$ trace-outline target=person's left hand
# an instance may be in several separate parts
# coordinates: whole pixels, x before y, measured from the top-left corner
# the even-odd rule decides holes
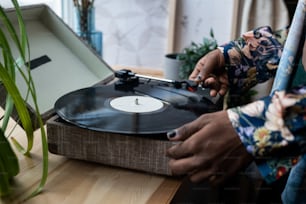
[[[189,80],[195,81],[200,84],[210,88],[210,95],[214,97],[218,94],[222,96],[224,96],[228,90],[229,86],[228,77],[227,72],[225,68],[225,61],[224,57],[222,53],[219,49],[216,49],[208,53],[201,58],[200,58],[191,74],[190,73]]]
[[[168,133],[168,138],[173,141],[183,141],[171,147],[167,151],[167,156],[170,157],[169,165],[171,170],[174,175],[189,175],[192,182],[198,182],[207,179],[213,184],[218,184],[230,177],[249,164],[253,159],[251,155],[246,150],[231,124],[226,111],[219,111],[219,112],[203,114],[202,116],[191,122],[179,128],[172,132]]]

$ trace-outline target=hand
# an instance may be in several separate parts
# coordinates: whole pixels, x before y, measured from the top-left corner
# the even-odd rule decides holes
[[[193,71],[189,77],[190,80],[193,80],[203,84],[206,88],[207,87],[211,88],[210,95],[212,96],[216,96],[218,92],[221,96],[225,95],[228,89],[228,80],[227,73],[225,69],[225,64],[223,55],[219,49],[210,52],[200,59],[197,63],[194,70]]]
[[[171,147],[167,150],[167,154],[170,158],[169,165],[171,170],[174,175],[189,175],[192,182],[198,182],[207,179],[213,184],[218,184],[230,177],[249,164],[252,160],[252,156],[247,151],[237,135],[228,118],[226,111],[219,111],[219,112],[204,114],[197,119],[183,126],[168,134],[168,138],[173,141],[183,141]]]

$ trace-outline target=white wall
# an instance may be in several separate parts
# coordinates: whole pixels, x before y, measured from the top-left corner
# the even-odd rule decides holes
[[[124,65],[146,67],[158,69],[162,69],[163,65],[164,56],[167,52],[168,29],[169,23],[169,9],[168,0],[156,0],[152,1],[136,0],[116,0],[112,1],[104,0],[95,1],[96,11],[96,27],[103,32],[104,36],[103,51],[103,57],[110,65]],[[175,44],[176,50],[180,50],[189,44],[193,41],[201,41],[204,36],[209,36],[210,29],[213,28],[217,40],[222,43],[230,39],[232,12],[232,0],[177,0],[176,35],[176,39]]]
[[[160,68],[161,66],[163,53],[165,52],[167,39],[168,19],[168,11],[167,9],[168,1],[162,0],[147,1],[141,0],[116,0],[112,1],[106,0],[95,1],[96,13],[96,28],[103,32],[103,57],[110,65],[123,65],[156,68]]]
[[[176,43],[175,50],[179,51],[190,44],[191,41],[198,42],[202,42],[203,37],[210,37],[210,29],[212,29],[217,40],[220,45],[231,40],[231,36],[234,4],[233,3],[234,0],[178,0],[178,5],[176,23]]]
[[[147,68],[163,69],[164,56],[167,52],[169,25],[169,0],[156,0],[152,1],[144,0],[95,0],[96,14],[96,28],[103,32],[103,57],[106,62],[111,65],[118,65],[135,66]],[[222,43],[230,39],[232,12],[232,4],[233,0],[177,0],[177,10],[175,40],[175,50],[181,50],[193,41],[197,42],[201,41],[203,37],[208,36],[212,27],[218,42]],[[46,3],[56,11],[59,15],[64,17],[66,22],[72,26],[73,9],[71,9],[72,5],[72,0],[18,0],[21,5],[36,3]],[[5,6],[9,5],[10,0],[1,0],[0,4]],[[64,6],[62,13],[61,11],[62,1]]]

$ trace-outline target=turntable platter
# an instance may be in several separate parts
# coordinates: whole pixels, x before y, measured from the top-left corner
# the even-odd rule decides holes
[[[121,91],[118,90],[114,91],[114,87],[111,85],[106,86],[100,86],[85,88],[71,92],[59,98],[55,104],[55,111],[61,118],[77,126],[93,130],[106,132],[126,134],[163,134],[193,120],[197,117],[193,112],[181,109],[178,109],[166,102],[155,98],[131,92]]]

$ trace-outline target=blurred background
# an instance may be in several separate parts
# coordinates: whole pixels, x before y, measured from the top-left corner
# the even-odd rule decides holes
[[[235,38],[245,31],[259,25],[269,25],[277,29],[289,24],[288,23],[288,11],[283,0],[218,0],[214,1],[206,0],[157,0],[153,1],[137,0],[96,0],[94,4],[95,8],[96,25],[96,29],[102,31],[103,35],[103,58],[108,64],[113,65],[135,66],[144,68],[157,69],[162,69],[164,56],[166,53],[179,52],[193,41],[196,42],[202,42],[203,37],[209,37],[211,28],[219,45]],[[73,27],[74,19],[73,4],[73,0],[18,0],[21,5],[44,3],[48,5],[68,24]],[[10,7],[10,0],[1,0],[1,6]],[[291,0],[294,9],[294,4],[297,0]]]

